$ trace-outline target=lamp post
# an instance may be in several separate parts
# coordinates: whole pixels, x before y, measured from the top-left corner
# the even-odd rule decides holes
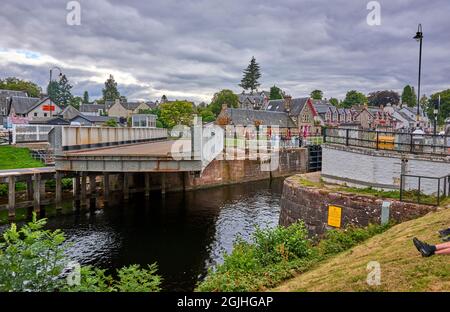
[[[438,101],[435,101],[434,106],[434,111],[433,109],[434,117],[434,134],[436,137],[437,131],[437,120],[439,108],[440,106],[441,96],[439,95]]]
[[[417,128],[419,128],[420,124],[420,96],[421,76],[421,69],[422,49],[422,43],[423,39],[422,26],[423,25],[419,24],[418,29],[415,36],[412,38],[414,39],[420,43],[419,58],[419,63],[418,82],[418,88],[417,107]]]
[[[51,68],[49,72],[49,87],[52,81],[52,74],[54,69],[57,69],[59,71],[59,75],[57,75],[61,78],[63,74],[62,75],[62,71],[59,67],[55,66]],[[50,118],[52,115],[52,105],[50,101],[49,111],[50,109]],[[51,99],[50,100],[51,102]]]

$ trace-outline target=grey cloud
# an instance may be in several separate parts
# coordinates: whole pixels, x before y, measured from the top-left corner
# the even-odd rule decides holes
[[[215,91],[226,88],[241,92],[237,85],[251,56],[255,56],[262,69],[262,87],[266,89],[275,83],[295,96],[304,96],[317,87],[324,90],[327,97],[335,96],[342,97],[350,88],[368,92],[383,88],[399,90],[406,84],[416,84],[418,45],[412,39],[419,21],[423,24],[425,34],[424,49],[423,92],[427,94],[449,87],[450,67],[448,61],[450,21],[446,15],[450,8],[450,3],[445,0],[426,2],[418,0],[381,1],[382,26],[370,26],[366,25],[366,0],[309,1],[288,0],[272,1],[241,0],[237,1],[195,0],[136,1],[103,0],[95,1],[81,0],[82,26],[69,26],[65,24],[66,12],[66,1],[48,0],[17,1],[5,0],[2,3],[0,48],[27,50],[50,56],[65,63],[86,64],[86,68],[66,70],[77,94],[88,88],[92,96],[100,96],[102,84],[86,80],[97,73],[90,66],[105,70],[113,70],[131,75],[139,82],[125,85],[119,80],[120,91],[130,98],[157,99],[162,93],[179,98],[184,92],[189,100],[209,100]],[[0,75],[12,74],[35,80],[44,87],[50,63],[40,66],[18,65],[11,60],[5,65],[0,65]]]

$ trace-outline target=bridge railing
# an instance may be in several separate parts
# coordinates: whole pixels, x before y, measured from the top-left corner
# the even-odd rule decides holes
[[[101,127],[67,126],[57,126],[49,133],[49,139],[50,143],[55,150],[64,151],[117,145],[144,142],[149,141],[167,139],[167,129],[157,128],[139,128]]]

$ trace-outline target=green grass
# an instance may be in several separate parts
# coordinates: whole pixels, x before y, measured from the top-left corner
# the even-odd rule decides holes
[[[430,213],[422,217],[396,225],[386,231],[367,240],[347,250],[334,255],[303,274],[299,274],[276,288],[276,291],[400,291],[450,291],[450,264],[448,255],[437,255],[427,258],[422,258],[412,243],[412,238],[416,237],[429,243],[435,244],[440,242],[437,231],[449,227],[450,209],[444,209],[437,212]],[[369,286],[366,281],[368,272],[366,267],[370,261],[376,261],[380,263],[381,275],[381,285],[375,286]]]
[[[45,165],[41,161],[33,159],[30,154],[29,149],[25,148],[20,148],[12,146],[0,146],[0,170],[12,169],[27,168],[39,167],[43,167]]]

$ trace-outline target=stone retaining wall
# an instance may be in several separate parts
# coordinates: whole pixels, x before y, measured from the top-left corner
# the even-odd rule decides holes
[[[284,183],[281,204],[280,224],[286,226],[290,225],[300,219],[304,221],[308,228],[311,234],[322,234],[329,228],[327,224],[328,220],[328,206],[331,205],[342,207],[342,227],[352,224],[362,226],[366,226],[370,223],[381,223],[381,207],[383,201],[391,201],[390,218],[400,222],[416,218],[438,209],[432,206],[401,202],[393,199],[382,199],[375,197],[336,191],[330,189],[300,186],[299,176],[297,175],[286,179]]]

